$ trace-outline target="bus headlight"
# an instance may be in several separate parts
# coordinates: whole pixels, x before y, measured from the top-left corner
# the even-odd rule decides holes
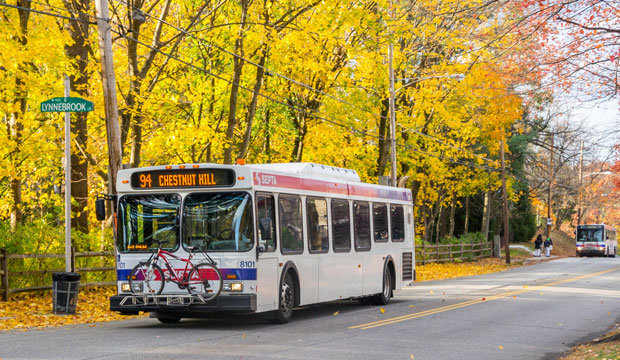
[[[242,292],[243,290],[243,283],[238,282],[235,282],[231,283],[224,283],[223,286],[222,290],[224,291],[231,292]]]
[[[121,291],[124,292],[131,292],[131,289],[129,283],[122,283],[121,286]]]

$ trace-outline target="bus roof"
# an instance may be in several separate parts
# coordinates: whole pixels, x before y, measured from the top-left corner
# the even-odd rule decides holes
[[[355,170],[348,169],[324,165],[312,163],[272,163],[270,164],[252,164],[247,166],[251,168],[266,171],[274,171],[291,174],[316,177],[343,180],[351,182],[359,182],[361,181],[359,176]]]
[[[613,229],[615,232],[615,227],[605,224],[581,224],[577,225],[578,230],[579,229],[594,229],[598,228]]]
[[[226,188],[248,189],[253,188],[260,190],[273,191],[291,190],[317,194],[322,193],[327,193],[366,198],[380,198],[401,201],[409,204],[412,200],[412,192],[408,189],[367,183],[363,183],[355,170],[311,163],[287,163],[232,165],[203,163],[126,169],[119,171],[117,181],[117,190],[121,193],[148,190],[160,191],[164,189],[173,190],[189,189]]]

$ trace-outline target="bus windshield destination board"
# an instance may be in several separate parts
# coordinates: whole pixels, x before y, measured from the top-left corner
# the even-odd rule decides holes
[[[233,170],[229,169],[188,169],[184,170],[157,170],[137,172],[131,175],[131,186],[136,189],[174,188],[216,187],[223,186],[232,186],[235,182],[235,174]]]

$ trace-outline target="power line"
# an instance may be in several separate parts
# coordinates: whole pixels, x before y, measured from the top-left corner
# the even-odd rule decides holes
[[[226,53],[265,71],[268,73],[281,78],[312,91],[316,92],[320,94],[347,105],[361,110],[381,119],[387,120],[386,116],[372,112],[373,111],[351,103],[301,82],[281,74],[262,65],[254,62],[242,56],[212,43],[172,24],[164,20],[158,18],[141,10],[126,2],[120,1],[122,3],[129,6],[134,10],[140,11],[146,16],[171,27],[187,36],[195,39],[202,43]],[[439,139],[414,129],[407,129],[399,123],[398,125],[407,131],[416,133],[431,140],[460,151],[468,153],[486,161],[492,162],[493,160],[459,147],[446,143]]]
[[[20,10],[24,10],[44,15],[60,18],[68,20],[81,22],[86,23],[93,25],[96,25],[96,22],[92,22],[85,20],[80,19],[61,15],[33,9],[9,4],[5,3],[0,3],[0,7],[1,6],[17,9]],[[86,15],[90,17],[92,17],[91,15],[85,14]],[[72,15],[74,14],[67,10],[67,12],[71,13]]]
[[[134,38],[128,37],[125,33],[110,29],[115,33],[124,38],[130,41],[134,41],[141,45],[188,66],[223,81],[237,86],[242,89],[294,110],[299,111],[305,114],[313,116],[320,120],[346,129],[354,133],[357,133],[372,138],[380,140],[386,140],[384,136],[375,135],[363,130],[360,130],[352,126],[349,126],[328,118],[314,114],[306,110],[285,103],[268,95],[255,91],[233,81],[224,78],[205,69],[199,67],[187,61],[142,42]],[[499,171],[499,169],[493,167],[474,164],[458,160],[448,158],[427,152],[423,150],[415,148],[405,144],[396,144],[397,146],[431,157],[451,163],[468,167],[489,171]],[[75,21],[87,22],[94,25],[95,23],[83,20],[67,17],[61,15],[49,13],[32,9],[0,3],[0,6],[5,6],[39,13],[45,15],[52,16]],[[68,13],[75,14],[68,10],[67,10]],[[86,16],[93,17],[91,14]]]

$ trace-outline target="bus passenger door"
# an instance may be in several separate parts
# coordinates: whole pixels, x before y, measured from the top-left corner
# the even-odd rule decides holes
[[[278,288],[279,284],[278,267],[278,256],[276,252],[276,232],[275,203],[273,195],[269,194],[257,194],[256,199],[257,213],[257,237],[258,241],[257,258],[257,312],[273,310],[277,309],[278,305]]]

